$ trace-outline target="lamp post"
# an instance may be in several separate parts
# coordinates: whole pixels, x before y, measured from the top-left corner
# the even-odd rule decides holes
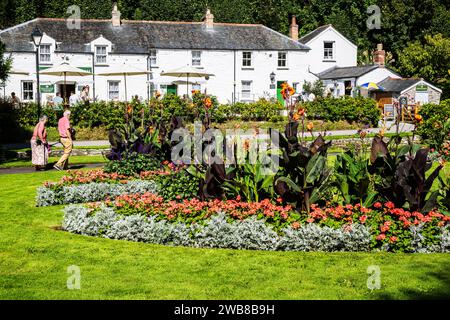
[[[36,94],[38,109],[38,120],[39,120],[41,112],[41,108],[40,89],[39,66],[39,49],[43,35],[39,28],[36,26],[33,31],[31,35],[32,40],[36,48],[36,70],[37,90],[37,96]]]
[[[271,84],[274,84],[275,80],[275,78],[276,74],[273,72],[271,72],[270,77]]]

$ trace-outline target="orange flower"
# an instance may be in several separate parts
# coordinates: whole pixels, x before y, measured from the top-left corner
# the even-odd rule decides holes
[[[312,131],[314,127],[314,126],[313,122],[308,122],[307,126],[307,130],[310,131]]]
[[[158,91],[155,91],[155,97],[158,99],[161,95],[162,94]]]
[[[195,95],[200,94],[200,91],[198,90],[193,90],[191,91],[192,95]]]
[[[245,151],[248,151],[250,147],[250,142],[247,138],[244,142],[244,143],[243,147]]]
[[[301,116],[297,113],[295,113],[292,118],[293,118],[294,121],[298,121],[300,117]]]
[[[133,112],[133,108],[131,104],[128,104],[127,109],[127,113],[130,114]]]
[[[288,83],[287,84],[286,82],[281,85],[281,94],[285,100],[287,99],[295,93],[295,90],[291,87],[290,87]]]
[[[415,121],[418,121],[416,122],[421,123],[423,120],[422,116],[418,114],[417,113],[414,117]]]
[[[204,105],[207,109],[211,108],[212,104],[212,102],[211,98],[207,97],[204,99]]]
[[[301,107],[298,108],[298,113],[300,116],[304,116],[305,112],[305,109]]]

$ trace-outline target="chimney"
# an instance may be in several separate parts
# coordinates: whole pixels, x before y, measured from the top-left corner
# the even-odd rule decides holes
[[[211,12],[209,8],[208,7],[204,18],[204,23],[207,29],[213,29],[214,25],[214,16]]]
[[[121,18],[120,20],[121,14],[117,7],[117,3],[116,2],[113,4],[112,17],[112,25],[115,27],[117,27],[121,25]]]
[[[380,66],[384,66],[385,64],[385,51],[383,50],[383,46],[381,43],[377,45],[377,49],[376,50],[373,54],[373,63],[378,65]]]
[[[299,27],[296,21],[296,17],[294,16],[292,16],[291,24],[289,28],[289,37],[295,41],[298,41],[299,37]]]

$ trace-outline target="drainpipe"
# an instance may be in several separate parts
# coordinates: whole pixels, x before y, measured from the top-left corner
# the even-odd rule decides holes
[[[94,52],[90,52],[90,53],[92,57],[92,72],[93,84],[92,88],[93,86],[93,101],[96,101],[95,88],[95,60],[94,62],[95,58],[95,54]]]
[[[232,101],[233,105],[235,104],[236,100],[236,50],[233,50],[234,56],[234,66],[233,71],[234,71],[233,88],[233,97]]]

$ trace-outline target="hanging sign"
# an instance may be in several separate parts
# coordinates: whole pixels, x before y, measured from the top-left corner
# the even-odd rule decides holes
[[[53,93],[55,92],[55,88],[53,84],[49,85],[40,85],[40,92],[43,93]]]

